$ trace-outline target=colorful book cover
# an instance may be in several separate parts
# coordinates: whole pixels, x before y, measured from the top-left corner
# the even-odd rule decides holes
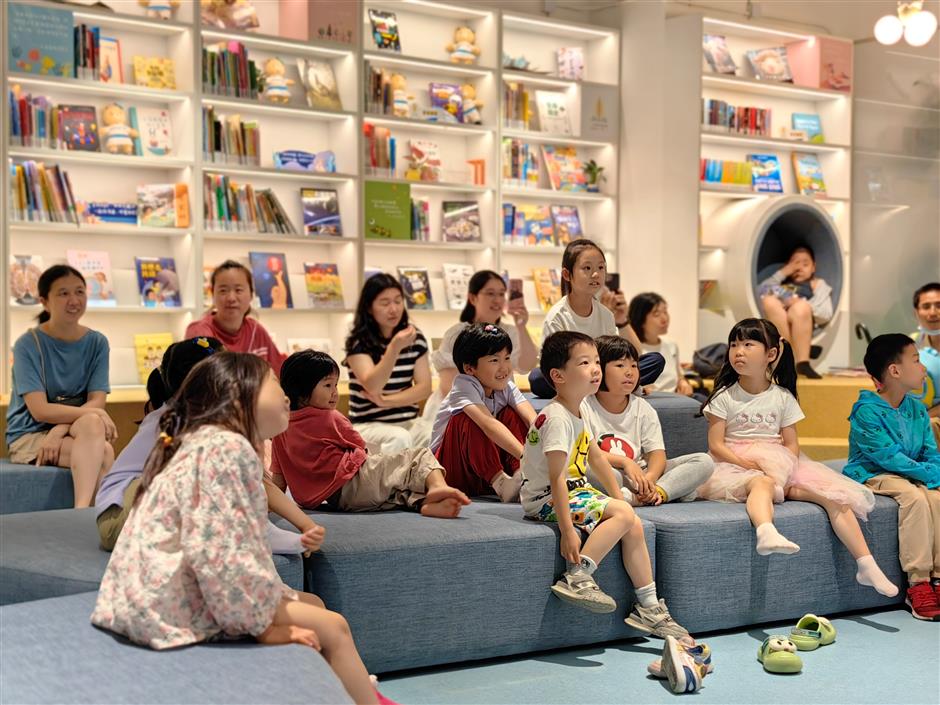
[[[453,122],[463,122],[461,85],[452,83],[430,82],[428,89],[428,93],[431,106],[440,110],[445,117],[449,117],[448,121]]]
[[[704,57],[712,71],[716,73],[735,75],[737,70],[736,65],[727,45],[726,38],[720,35],[703,34],[703,49]]]
[[[14,304],[28,306],[39,304],[38,281],[44,269],[42,257],[37,255],[16,255],[10,254],[10,294]]]
[[[9,2],[7,6],[7,16],[6,39],[8,43],[8,69],[25,73],[71,78],[75,77],[74,28],[74,14],[68,10]]]
[[[174,341],[171,333],[142,334],[134,334],[134,342],[140,384],[146,384],[152,371],[160,367],[166,350]]]
[[[135,84],[141,86],[157,89],[175,90],[176,88],[174,60],[164,57],[152,57],[134,56],[132,60]]]
[[[480,216],[479,204],[475,201],[442,201],[443,222],[442,239],[448,242],[481,242]]]
[[[773,47],[762,49],[746,51],[746,55],[756,79],[781,82],[792,82],[792,76],[790,70],[785,47]]]
[[[174,257],[135,257],[135,262],[141,305],[147,308],[168,308],[181,306],[180,281],[176,268]]]
[[[293,308],[293,304],[285,255],[281,253],[263,252],[248,252],[255,285],[256,294],[261,308],[278,309],[286,309]]]
[[[66,253],[68,263],[82,273],[86,281],[87,298],[89,307],[116,307],[117,303],[114,290],[110,259],[108,251],[93,251],[68,249]]]
[[[751,166],[752,176],[752,187],[755,192],[776,193],[783,193],[783,188],[779,161],[776,155],[764,154],[748,154],[747,159]]]
[[[568,113],[567,102],[567,95],[562,92],[536,90],[536,97],[540,131],[558,135],[571,135],[571,124]]]
[[[421,139],[410,139],[409,144],[409,161],[407,177],[415,180],[436,182],[440,181],[442,168],[439,144],[433,141]]]
[[[291,355],[297,352],[308,350],[312,350],[326,353],[332,355],[332,345],[330,339],[326,338],[287,338],[287,354]]]
[[[792,159],[794,174],[798,192],[803,195],[825,197],[827,193],[822,171],[816,154],[808,153],[792,152]]]
[[[305,282],[310,308],[323,308],[338,309],[344,307],[342,284],[336,263],[304,263]]]
[[[560,78],[571,80],[580,81],[584,79],[585,66],[584,61],[584,52],[582,47],[561,47],[556,50],[557,66],[557,73]]]
[[[538,300],[543,312],[548,312],[554,304],[560,300],[561,296],[561,286],[560,274],[558,270],[554,268],[534,268],[532,271],[536,294]]]
[[[99,138],[96,108],[92,106],[70,105],[59,105],[58,110],[61,121],[62,139],[68,150],[99,152]]]
[[[366,233],[366,239],[388,239],[411,240],[411,193],[409,184],[389,183],[366,180],[364,191]]]
[[[578,155],[576,148],[571,146],[564,146],[542,145],[543,156],[552,189],[558,191],[583,191],[587,188],[583,165]]]
[[[399,279],[405,293],[405,302],[408,310],[433,310],[434,306],[427,267],[412,267],[398,266]]]
[[[302,188],[301,193],[303,212],[304,235],[313,235],[342,236],[342,228],[337,193],[336,189],[324,189]]]
[[[449,310],[461,311],[466,306],[469,281],[474,272],[473,266],[466,264],[448,264],[444,263],[443,268],[444,287]]]
[[[517,244],[532,246],[554,246],[556,243],[554,239],[554,228],[551,213],[550,206],[542,204],[535,205],[531,204],[516,205],[515,239]]]
[[[138,225],[149,227],[174,227],[183,228],[189,226],[188,190],[186,184],[151,184],[137,187]]]
[[[112,37],[100,37],[99,50],[98,78],[101,82],[115,84],[120,84],[124,82],[122,58],[120,40]]]
[[[136,203],[117,203],[77,201],[75,205],[81,222],[89,224],[115,223],[136,225],[138,220],[138,208]]]
[[[792,113],[791,122],[792,129],[805,132],[809,141],[815,143],[824,143],[825,139],[823,133],[819,114]]]
[[[297,66],[305,91],[306,100],[309,107],[321,110],[342,110],[342,103],[338,91],[338,87],[335,74],[331,63],[327,60],[310,58],[309,59],[297,58]]]
[[[173,145],[171,119],[169,111],[165,108],[145,107],[138,107],[136,111],[139,136],[144,156],[168,156],[172,151]]]
[[[577,206],[557,205],[551,205],[551,213],[554,224],[554,232],[555,240],[558,246],[566,246],[572,240],[582,237],[582,229],[578,210]]]
[[[372,28],[372,35],[376,48],[382,50],[389,50],[397,52],[401,52],[401,46],[397,18],[395,13],[373,9],[369,8],[368,12]]]

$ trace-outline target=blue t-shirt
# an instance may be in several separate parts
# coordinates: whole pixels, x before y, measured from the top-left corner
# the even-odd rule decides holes
[[[22,435],[51,429],[52,424],[40,422],[32,417],[24,400],[24,395],[31,392],[45,391],[49,402],[55,403],[57,399],[72,397],[97,391],[109,392],[109,346],[106,337],[97,331],[90,330],[77,341],[64,341],[51,337],[37,328],[36,335],[42,348],[42,359],[33,334],[28,331],[17,340],[13,348],[12,392],[7,415],[6,442],[8,446]]]

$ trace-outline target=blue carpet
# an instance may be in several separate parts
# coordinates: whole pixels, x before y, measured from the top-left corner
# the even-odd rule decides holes
[[[702,691],[689,697],[695,703],[735,704],[740,703],[846,703],[940,704],[940,624],[914,620],[906,610],[896,609],[836,617],[833,622],[839,632],[835,644],[800,654],[804,663],[803,673],[791,677],[765,673],[756,659],[757,647],[768,634],[788,632],[790,624],[779,624],[711,635],[702,639],[712,647],[715,671],[705,679]],[[675,697],[661,682],[646,675],[646,665],[659,656],[662,642],[658,640],[623,641],[601,647],[566,650],[476,663],[461,667],[432,669],[387,675],[381,679],[380,690],[389,698],[408,705],[427,703],[446,704],[571,703],[590,705],[605,703],[676,703]]]

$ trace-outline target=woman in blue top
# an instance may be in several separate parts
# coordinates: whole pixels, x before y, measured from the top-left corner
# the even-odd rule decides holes
[[[12,462],[70,468],[73,478],[75,507],[87,507],[92,504],[99,478],[107,472],[114,460],[112,444],[118,435],[116,425],[105,410],[106,395],[109,391],[109,347],[107,339],[100,333],[82,326],[79,322],[86,310],[87,302],[86,282],[81,273],[68,265],[54,265],[43,272],[38,283],[39,298],[44,310],[39,317],[39,325],[24,334],[15,342],[11,400],[7,415],[6,441]]]

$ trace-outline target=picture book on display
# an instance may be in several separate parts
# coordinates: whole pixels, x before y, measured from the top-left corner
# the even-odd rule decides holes
[[[781,82],[793,82],[785,47],[774,47],[747,51],[746,55],[756,79]]]
[[[431,107],[437,109],[441,121],[452,122],[463,122],[461,85],[453,83],[430,82],[428,88],[428,95]]]
[[[561,296],[561,284],[560,271],[555,268],[534,268],[532,271],[536,294],[538,300],[541,307],[544,312],[548,312],[554,304],[560,300]]]
[[[752,170],[752,185],[754,192],[783,193],[783,188],[779,161],[776,155],[764,154],[749,154],[747,158]]]
[[[415,241],[428,242],[430,239],[430,200],[420,198],[411,200],[411,239]]]
[[[256,293],[261,308],[285,309],[293,308],[293,304],[290,287],[285,255],[281,253],[263,252],[248,252],[255,285]]]
[[[74,14],[68,10],[9,2],[7,6],[8,24],[4,41],[8,42],[8,69],[18,72],[68,78],[75,77],[74,50]]]
[[[434,310],[433,301],[427,267],[412,267],[398,266],[399,279],[405,293],[405,302],[408,310]]]
[[[139,378],[140,383],[146,385],[152,370],[159,368],[166,350],[174,341],[171,333],[134,334],[134,341]]]
[[[703,51],[704,57],[712,71],[716,73],[736,75],[737,67],[727,45],[726,38],[720,35],[703,34]]]
[[[173,148],[172,131],[169,111],[165,108],[145,107],[135,108],[137,127],[143,156],[166,156],[170,154]]]
[[[381,50],[389,50],[397,52],[401,52],[401,46],[397,18],[395,14],[396,13],[372,9],[368,10],[370,20],[372,27],[372,34],[376,47]]]
[[[410,184],[404,184],[370,181],[366,180],[364,190],[365,216],[365,237],[369,239],[388,239],[411,240],[411,209]]]
[[[342,228],[336,189],[323,189],[301,188],[301,196],[303,211],[304,235],[315,235],[342,236]]]
[[[552,189],[558,191],[584,191],[587,187],[582,163],[579,158],[575,147],[567,146],[542,145],[542,153]]]
[[[337,83],[334,71],[330,62],[322,59],[309,59],[297,58],[297,66],[305,91],[306,100],[309,107],[321,110],[342,110],[342,103],[339,96]]]
[[[475,201],[446,201],[442,203],[443,220],[442,240],[449,242],[481,242],[481,234],[479,204]]]
[[[86,151],[99,152],[99,141],[98,124],[95,106],[61,105],[57,107],[61,117],[62,139],[68,150]]]
[[[442,169],[439,145],[433,141],[421,139],[410,139],[409,144],[409,163],[406,173],[406,178],[414,180],[437,182],[441,180],[441,173]]]
[[[546,204],[518,204],[516,208],[515,235],[514,240],[516,244],[532,246],[552,246],[556,244],[553,236],[554,230],[550,206]]]
[[[10,294],[14,304],[28,306],[39,304],[38,281],[44,269],[42,257],[37,255],[16,255],[10,254]]]
[[[136,85],[157,89],[172,90],[176,89],[174,60],[164,57],[154,57],[134,56],[132,60],[134,79]]]
[[[188,186],[184,183],[176,184],[156,184],[137,186],[138,225],[148,227],[169,227],[184,228],[189,227],[190,221],[188,195]]]
[[[791,117],[791,125],[793,130],[805,132],[808,140],[813,143],[824,143],[825,139],[823,134],[820,117],[818,114],[793,113]]]
[[[68,263],[83,274],[86,281],[87,298],[89,307],[115,307],[117,303],[113,286],[110,258],[108,251],[96,251],[68,249],[66,253]]]
[[[469,281],[474,272],[473,266],[466,264],[448,264],[444,263],[443,268],[444,287],[449,309],[460,311],[466,306]]]
[[[142,306],[149,308],[181,307],[180,280],[175,265],[175,260],[171,257],[135,257],[135,263],[139,290]]]
[[[572,135],[571,125],[568,113],[566,94],[561,92],[535,90],[538,113],[540,131],[560,135]]]
[[[304,263],[305,282],[310,308],[323,308],[338,309],[343,308],[344,304],[341,280],[338,271],[338,266],[334,263]]]
[[[582,237],[582,229],[578,210],[577,206],[557,205],[550,206],[554,227],[555,244],[559,246],[566,246],[573,240]]]
[[[560,78],[571,80],[580,81],[584,79],[585,68],[583,47],[563,47],[557,49],[556,53],[557,61],[557,73]]]
[[[580,88],[581,99],[580,132],[580,137],[614,142],[617,138],[619,129],[620,95],[616,86],[585,83]]]
[[[792,152],[792,159],[794,174],[798,192],[803,195],[825,197],[827,193],[820,164],[816,154],[808,153]]]
[[[98,69],[98,80],[105,83],[120,84],[124,82],[122,58],[120,40],[115,38],[107,37],[100,37],[99,46],[100,55]]]

